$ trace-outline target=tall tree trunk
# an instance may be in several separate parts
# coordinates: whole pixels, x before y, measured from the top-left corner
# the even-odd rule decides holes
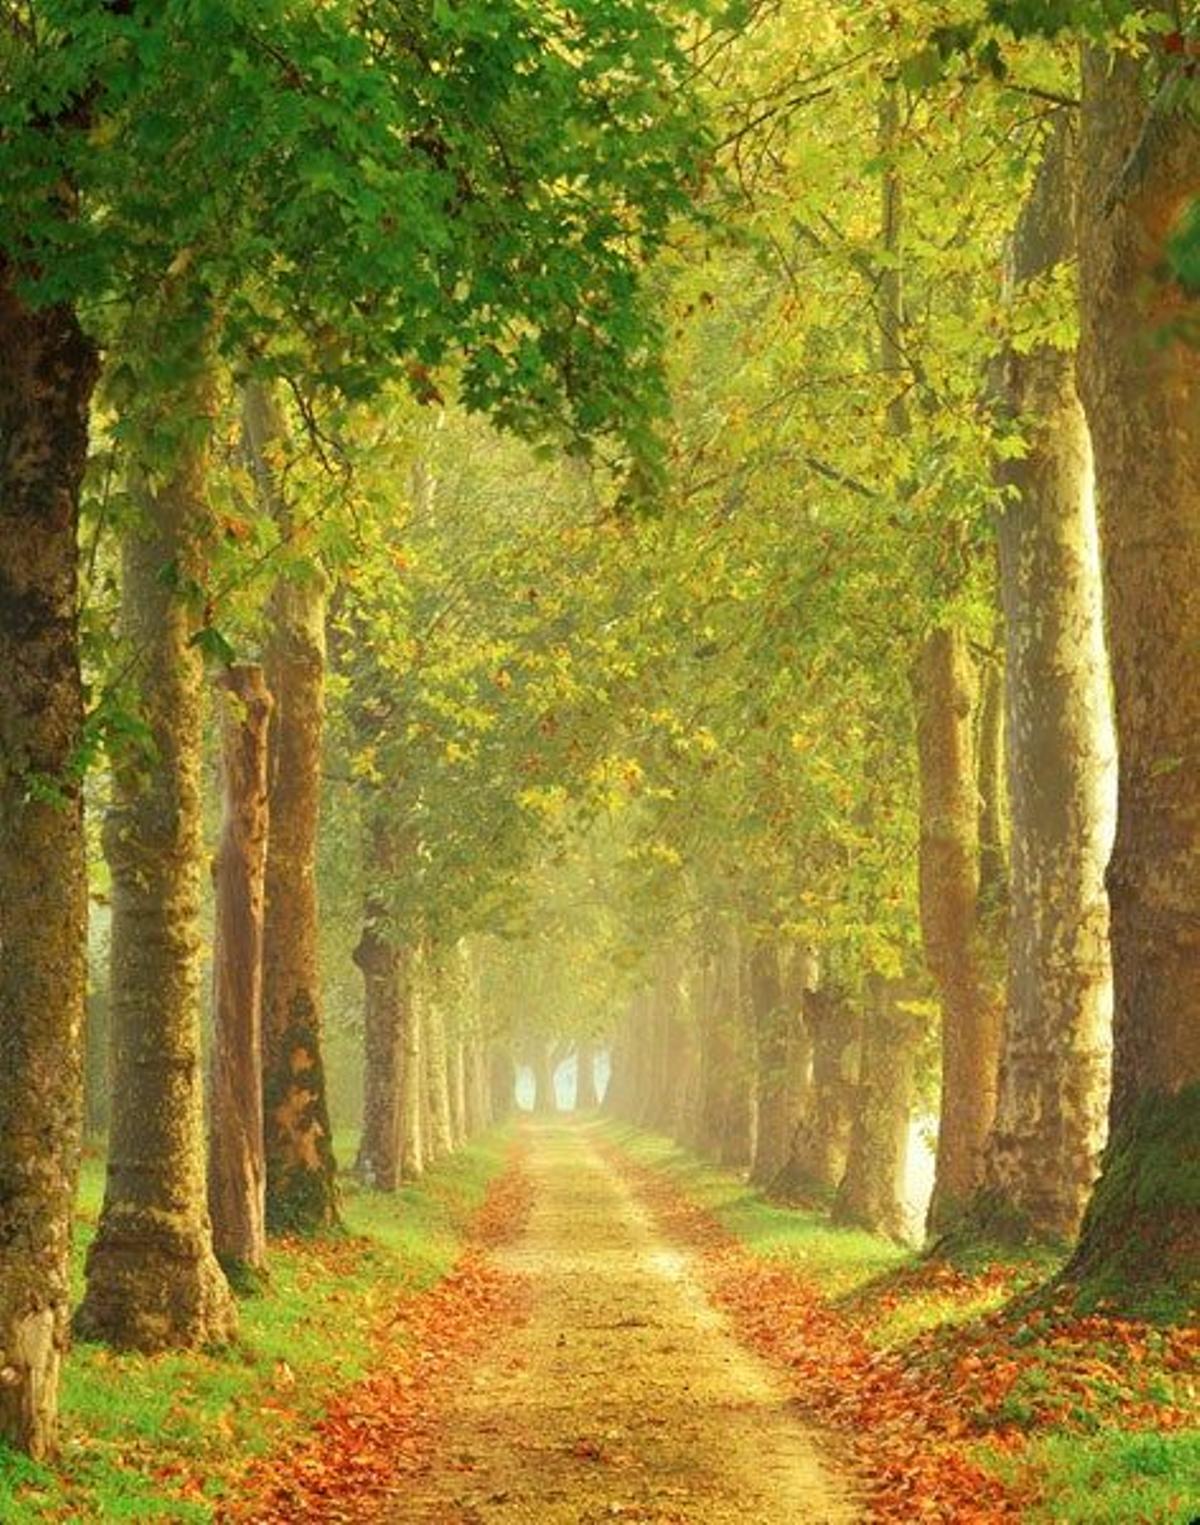
[[[783,1000],[778,944],[766,939],[754,942],[749,961],[749,993],[754,1025],[755,1047],[755,1082],[757,1090],[757,1125],[750,1181],[767,1186],[775,1179],[786,1161],[789,1149],[788,1066],[788,1020]]]
[[[449,1061],[445,1017],[432,982],[421,994],[421,1012],[428,1105],[428,1127],[426,1141],[427,1163],[433,1163],[448,1157],[454,1151],[449,1082]]]
[[[577,1111],[594,1111],[598,1104],[595,1076],[595,1043],[589,1038],[580,1038],[577,1047],[577,1069],[575,1107]]]
[[[490,1053],[489,1071],[492,1119],[498,1122],[508,1119],[512,1115],[515,1105],[516,1067],[511,1051],[498,1044],[493,1044]]]
[[[0,577],[0,1008],[0,1439],[40,1459],[56,1444],[59,1370],[68,1339],[68,1262],[82,1100],[82,1030],[85,994],[86,886],[81,783],[77,770],[83,715],[77,624],[77,528],[80,485],[86,459],[88,408],[98,369],[96,356],[69,307],[28,310],[11,288],[11,271],[0,261]]]
[[[207,446],[180,444],[169,476],[155,492],[136,480],[147,531],[127,535],[123,555],[122,631],[130,650],[138,654],[142,713],[154,742],[154,759],[125,758],[114,772],[114,804],[105,825],[105,848],[112,877],[112,1019],[114,1107],[104,1203],[98,1232],[87,1255],[87,1292],[76,1321],[87,1337],[145,1351],[204,1345],[229,1338],[235,1326],[233,1299],[214,1255],[206,1201],[200,1038],[199,960],[202,845],[201,828],[202,660],[194,639],[198,622],[186,591],[203,583],[210,521],[206,498]],[[170,418],[203,418],[211,408],[208,381],[197,370],[170,400]],[[145,438],[151,454],[161,426],[151,422]]]
[[[549,1046],[545,1041],[534,1044],[530,1056],[534,1087],[533,1111],[537,1114],[549,1114],[558,1111],[554,1087],[554,1075]]]
[[[1080,378],[1094,443],[1119,750],[1119,802],[1115,849],[1108,871],[1115,995],[1111,1137],[1071,1271],[1120,1302],[1186,1305],[1200,1295],[1200,870],[1200,444],[1200,350],[1182,330],[1200,322],[1200,300],[1172,279],[1164,264],[1164,247],[1185,209],[1200,196],[1200,130],[1169,81],[1155,96],[1151,62],[1093,51],[1085,58],[1082,142],[1081,247],[1082,331]]]
[[[973,1216],[987,1235],[1073,1242],[1097,1172],[1105,1130],[1111,1056],[1112,993],[1104,871],[1111,840],[1115,759],[1102,616],[1100,573],[1088,432],[1076,391],[1074,355],[1046,346],[1007,361],[1008,406],[1031,430],[1026,456],[1006,465],[1002,480],[1011,490],[1000,525],[999,552],[1005,615],[1010,800],[1013,834],[1008,1001],[995,1128],[988,1145],[985,1188]],[[1063,115],[1016,233],[1014,277],[1018,290],[1074,256],[1074,133]]]
[[[364,855],[366,879],[363,928],[353,956],[364,980],[364,1019],[363,1130],[354,1171],[368,1185],[386,1193],[396,1190],[402,1174],[402,1097],[405,1030],[408,1014],[407,972],[403,953],[390,926],[386,900],[388,882],[401,868],[401,844],[388,799],[374,793],[366,804]]]
[[[478,1025],[478,1014],[476,1010],[467,1038],[466,1053],[466,1135],[468,1139],[475,1138],[490,1126],[490,1092],[487,1069],[486,1050]]]
[[[267,772],[267,734],[271,703],[261,666],[241,665],[229,668],[221,680],[224,823],[214,867],[215,925],[213,956],[213,1047],[210,1076],[208,1198],[216,1256],[231,1277],[264,1271],[266,1258],[265,1175],[261,1081],[261,1009],[265,855],[268,829]]]
[[[976,679],[961,631],[941,627],[927,637],[916,676],[921,806],[920,877],[921,926],[927,963],[940,991],[942,1014],[942,1087],[934,1192],[929,1211],[929,1232],[936,1235],[950,1229],[982,1184],[985,1146],[995,1113],[1002,1009],[987,979],[979,922],[979,816],[972,729]]]
[[[455,1031],[450,1034],[449,1041],[450,1120],[454,1150],[460,1148],[467,1136],[467,1085],[465,1044],[461,1029],[461,1016],[456,1012],[454,1024]]]
[[[853,1119],[862,1027],[861,1013],[836,986],[808,990],[804,1000],[804,1021],[812,1042],[812,1109],[800,1116],[793,1127],[788,1157],[772,1188],[784,1198],[797,1201],[828,1200],[837,1189],[846,1168]]]
[[[427,1163],[426,1132],[424,1124],[425,1065],[422,1038],[422,1026],[413,973],[410,968],[406,992],[406,1008],[402,1030],[403,1056],[400,1101],[401,1172],[403,1180],[415,1180],[421,1178]]]
[[[857,1226],[901,1240],[907,1236],[904,1190],[909,1131],[914,1099],[917,1060],[922,1034],[921,1021],[903,1009],[902,1002],[908,992],[905,984],[873,974],[867,978],[859,1071],[846,1167],[833,1204],[832,1217],[835,1223]]]
[[[324,711],[326,583],[322,569],[314,562],[305,579],[280,579],[272,594],[265,666],[275,706],[270,735],[270,834],[267,857],[263,995],[264,1073],[264,1120],[267,1167],[267,1222],[271,1232],[316,1233],[338,1222],[337,1192],[323,1055],[316,863]],[[245,433],[261,494],[285,539],[294,532],[291,514],[272,461],[287,440],[284,422],[270,394],[256,383],[245,394]]]

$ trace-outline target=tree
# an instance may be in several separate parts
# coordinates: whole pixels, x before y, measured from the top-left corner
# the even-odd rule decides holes
[[[1070,1244],[1074,1240],[1095,1179],[1104,1135],[1111,1055],[1111,982],[1104,872],[1110,841],[1115,758],[1103,631],[1090,443],[1076,390],[1074,336],[1056,343],[1037,332],[1006,356],[1004,406],[1025,434],[999,472],[1006,493],[998,535],[1004,614],[1007,761],[1012,843],[1008,992],[994,1130],[987,1144],[983,1193],[972,1214],[976,1232]],[[1051,127],[1045,157],[1015,233],[1012,276],[1015,302],[1036,300],[1037,288],[1074,257],[1077,134],[1064,112]]]
[[[19,290],[23,271],[0,249],[0,524],[0,891],[0,1317],[0,1437],[38,1458],[54,1450],[57,1430],[57,1380],[68,1333],[68,1253],[82,1097],[82,1034],[85,990],[86,890],[81,776],[84,714],[78,650],[78,586],[76,552],[80,484],[86,459],[88,407],[98,368],[96,353],[68,304],[32,306]]]
[[[87,1290],[75,1322],[85,1336],[144,1351],[220,1343],[232,1336],[236,1321],[229,1289],[214,1256],[205,1193],[200,1039],[199,922],[201,855],[200,763],[204,661],[196,638],[204,623],[195,592],[204,586],[209,530],[206,490],[211,373],[202,350],[200,360],[140,414],[133,490],[141,505],[144,527],[125,538],[122,577],[122,633],[137,661],[142,710],[151,752],[126,754],[114,776],[114,801],[105,826],[105,849],[113,880],[112,978],[113,1118],[102,1215],[87,1257]],[[155,486],[152,474],[165,455],[170,464]],[[205,314],[192,312],[189,321],[203,325]]]
[[[208,1198],[216,1256],[232,1282],[260,1276],[266,1267],[265,1166],[262,1100],[262,962],[265,866],[268,831],[267,734],[272,701],[260,665],[242,664],[227,669],[220,682],[222,733],[223,829],[213,871],[215,890],[215,925],[213,955],[213,1048],[209,1097]]]
[[[1093,47],[1085,57],[1080,216],[1082,323],[1080,383],[1094,445],[1118,744],[1118,809],[1115,848],[1108,868],[1114,985],[1114,1053],[1110,1140],[1070,1273],[1122,1304],[1185,1307],[1197,1297],[1200,1260],[1200,1193],[1195,1168],[1200,1122],[1200,941],[1196,899],[1200,876],[1200,693],[1195,682],[1195,654],[1200,644],[1200,424],[1200,348],[1191,343],[1199,313],[1194,292],[1165,260],[1168,243],[1200,193],[1200,129],[1170,89],[1176,66],[1147,50],[1116,52]]]

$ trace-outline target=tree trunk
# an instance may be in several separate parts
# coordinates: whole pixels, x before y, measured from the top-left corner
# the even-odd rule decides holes
[[[154,759],[125,757],[114,772],[114,805],[105,824],[105,849],[112,877],[112,1020],[114,1105],[104,1204],[99,1229],[87,1258],[87,1291],[76,1324],[87,1337],[146,1352],[216,1343],[233,1335],[234,1303],[213,1251],[205,1194],[200,1033],[201,772],[203,673],[189,588],[202,585],[209,516],[206,500],[207,446],[180,445],[170,474],[156,492],[135,481],[148,531],[127,534],[123,555],[122,632],[130,650],[138,655],[142,713],[153,740]],[[210,409],[207,379],[195,372],[170,400],[170,419],[204,417]],[[152,454],[159,426],[151,424],[146,438]]]
[[[477,1025],[477,1013],[467,1037],[466,1052],[466,1115],[465,1119],[466,1135],[468,1139],[475,1138],[490,1126],[490,1098],[485,1047]]]
[[[769,1185],[782,1169],[789,1151],[788,1066],[788,1022],[783,1000],[778,945],[773,941],[759,940],[753,945],[749,962],[749,991],[755,1038],[755,1083],[757,1090],[757,1126],[750,1180],[759,1185]]]
[[[229,668],[221,680],[224,821],[219,849],[214,863],[215,923],[213,954],[213,1047],[210,1076],[208,1199],[217,1259],[233,1278],[265,1270],[265,1176],[261,1081],[261,1008],[265,854],[268,829],[267,790],[267,733],[271,702],[261,666],[243,665]]]
[[[423,1175],[427,1161],[426,1138],[424,1123],[425,1066],[419,1005],[417,1001],[413,973],[410,968],[406,992],[406,1007],[402,1029],[403,1062],[401,1079],[400,1112],[401,1173],[404,1180],[417,1180]]]
[[[922,932],[927,963],[940,991],[942,1014],[942,1089],[934,1192],[929,1211],[929,1232],[937,1235],[952,1226],[982,1183],[985,1145],[995,1113],[1002,1008],[987,980],[979,923],[979,826],[977,785],[971,729],[975,695],[975,676],[962,633],[941,627],[928,636],[915,677],[921,793],[920,892]]]
[[[56,1445],[59,1368],[68,1340],[68,1263],[82,1100],[82,1029],[85,997],[86,885],[81,783],[78,768],[83,712],[78,650],[77,537],[79,490],[87,453],[88,408],[98,369],[95,352],[66,306],[29,312],[11,289],[9,272],[0,258],[0,573],[0,1028],[0,1440],[39,1459],[51,1453]]]
[[[1094,444],[1119,750],[1119,806],[1114,853],[1108,871],[1114,976],[1114,1058],[1110,1140],[1071,1273],[1125,1306],[1185,1307],[1200,1294],[1200,855],[1200,465],[1200,350],[1194,342],[1200,302],[1169,277],[1163,249],[1185,208],[1200,195],[1200,130],[1169,85],[1155,97],[1144,59],[1091,52],[1085,60],[1082,141],[1081,247],[1082,331],[1080,378]]]
[[[275,708],[270,734],[270,835],[267,854],[263,994],[264,1072],[264,1120],[267,1166],[267,1219],[270,1232],[315,1233],[338,1223],[336,1179],[323,1059],[316,863],[324,711],[326,586],[323,572],[315,562],[305,580],[280,579],[272,594],[265,666]],[[293,531],[290,508],[280,490],[272,458],[285,442],[285,424],[268,392],[256,385],[246,388],[245,433],[262,495],[286,541]]]
[[[366,802],[364,923],[353,957],[364,979],[364,1059],[363,1130],[354,1171],[367,1185],[387,1193],[396,1190],[402,1175],[402,1097],[405,1030],[408,1016],[408,989],[404,955],[389,925],[386,898],[388,880],[401,870],[401,843],[386,799],[375,794]]]
[[[900,1240],[907,1237],[904,1190],[909,1131],[914,1099],[917,1060],[922,1034],[920,1020],[901,1008],[907,989],[902,983],[871,974],[866,981],[865,1008],[858,1080],[846,1167],[831,1213],[834,1223],[856,1226]]]
[[[428,1107],[426,1146],[426,1163],[435,1163],[450,1156],[454,1151],[449,1083],[449,1059],[444,1015],[434,991],[430,989],[421,993],[421,1011]]]
[[[553,1071],[548,1044],[543,1043],[535,1045],[531,1053],[531,1065],[534,1083],[533,1110],[535,1114],[550,1114],[557,1111]]]
[[[1070,352],[1045,347],[1007,360],[1008,405],[1031,429],[1026,456],[1005,466],[1002,480],[1011,490],[1000,525],[999,546],[1005,617],[1010,800],[1013,832],[1008,996],[996,1121],[987,1151],[985,1188],[972,1215],[988,1237],[1073,1242],[1097,1172],[1109,1087],[1112,997],[1104,871],[1111,840],[1115,759],[1103,628],[1090,447]],[[1074,255],[1074,135],[1064,114],[1017,230],[1014,277],[1019,289]]]
[[[489,1077],[491,1100],[491,1114],[494,1121],[502,1121],[511,1117],[515,1104],[516,1068],[511,1052],[505,1048],[493,1045],[490,1055]]]
[[[773,1191],[788,1201],[830,1201],[846,1169],[854,1111],[858,1051],[862,1030],[862,1016],[836,987],[808,990],[804,1000],[804,1021],[812,1043],[812,1109],[799,1117],[793,1129],[788,1157],[772,1186]]]
[[[595,1046],[591,1038],[580,1038],[577,1047],[577,1070],[575,1104],[575,1110],[582,1112],[595,1110],[598,1104],[595,1076]]]
[[[460,1148],[467,1136],[467,1105],[466,1090],[467,1084],[465,1043],[460,1030],[450,1036],[449,1045],[450,1118],[454,1150]],[[455,1027],[459,1027],[459,1017],[456,1013]]]

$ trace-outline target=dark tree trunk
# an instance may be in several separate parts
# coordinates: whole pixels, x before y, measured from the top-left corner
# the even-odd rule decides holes
[[[263,1145],[261,1008],[265,854],[268,829],[267,796],[267,732],[271,703],[261,666],[245,665],[228,669],[221,682],[224,821],[219,849],[214,863],[215,925],[213,956],[213,1046],[210,1077],[208,1193],[215,1253],[228,1274],[261,1273],[265,1266],[265,1162]]]
[[[82,1032],[85,984],[86,886],[81,784],[77,769],[83,710],[78,651],[77,538],[79,491],[86,458],[88,408],[98,369],[95,353],[66,306],[30,312],[11,289],[11,273],[0,258],[0,670],[0,1086],[0,1439],[38,1459],[52,1453],[56,1443],[59,1368],[68,1340],[68,1262],[82,1100]]]
[[[324,1070],[316,873],[325,683],[325,577],[315,562],[305,580],[280,580],[272,594],[265,666],[275,706],[270,733],[270,835],[267,854],[263,992],[264,1120],[267,1167],[267,1221],[270,1232],[317,1233],[338,1223],[336,1177]],[[269,393],[257,386],[246,389],[245,432],[261,495],[285,538],[292,532],[292,512],[280,489],[272,457],[286,442],[285,425]]]
[[[1200,323],[1200,302],[1168,274],[1163,250],[1185,208],[1200,196],[1200,131],[1183,100],[1155,92],[1158,55],[1092,53],[1085,60],[1082,124],[1081,265],[1083,316],[1080,376],[1095,452],[1119,752],[1119,800],[1116,843],[1109,871],[1115,1006],[1111,1136],[1071,1272],[1120,1305],[1186,1308],[1200,1297],[1200,812],[1200,405],[1200,350],[1184,331]],[[1174,27],[1174,9],[1160,8],[1165,22]]]
[[[405,959],[389,925],[386,902],[387,883],[401,868],[400,840],[385,799],[374,797],[368,802],[364,859],[367,883],[363,929],[353,957],[364,979],[364,1066],[363,1131],[355,1167],[356,1174],[369,1186],[388,1193],[397,1189],[402,1173],[402,1098],[405,1030],[408,1004]]]

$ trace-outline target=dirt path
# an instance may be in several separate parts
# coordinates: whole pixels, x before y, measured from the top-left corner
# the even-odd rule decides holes
[[[536,1196],[527,1233],[500,1257],[502,1267],[527,1279],[532,1305],[529,1320],[502,1336],[442,1420],[443,1445],[429,1470],[412,1479],[391,1521],[471,1525],[585,1525],[616,1520],[695,1525],[753,1522],[757,1525],[816,1525],[860,1519],[847,1490],[820,1458],[813,1434],[797,1422],[769,1369],[735,1342],[699,1285],[688,1254],[664,1240],[649,1215],[592,1144],[586,1128],[564,1123],[531,1127],[529,1163]]]

